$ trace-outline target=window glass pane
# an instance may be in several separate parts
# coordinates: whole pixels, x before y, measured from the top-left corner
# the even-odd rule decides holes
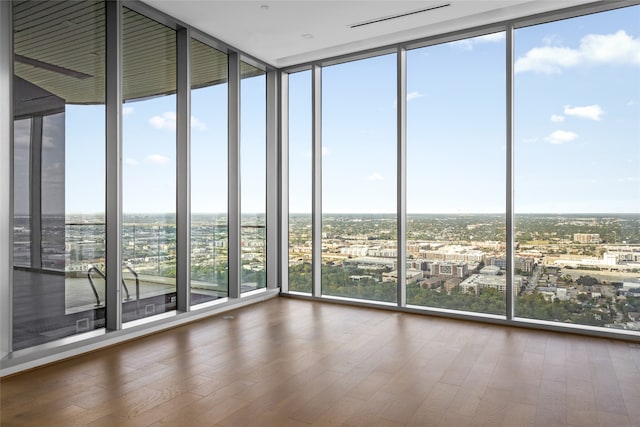
[[[64,270],[65,264],[65,156],[66,149],[65,113],[50,114],[43,117],[42,125],[41,176],[41,186],[40,203],[42,216],[41,221],[41,267],[57,270]]]
[[[407,110],[407,304],[504,315],[506,286],[505,265],[505,36],[503,32],[413,50],[407,53]]]
[[[104,3],[99,1],[75,2],[51,2],[25,1],[13,3],[14,57],[14,184],[13,346],[16,350],[104,327],[104,281],[91,275],[92,267],[104,270],[105,136],[104,78],[105,72],[105,20]]]
[[[227,55],[196,40],[191,40],[191,49],[191,189],[191,303],[194,305],[228,296],[228,261],[227,182]]]
[[[516,266],[525,278],[517,298],[515,307],[517,316],[543,320],[640,331],[640,323],[637,314],[640,310],[640,182],[640,79],[638,57],[640,6],[623,9],[518,29],[515,33],[515,212]]]
[[[13,237],[13,261],[15,266],[29,267],[30,263],[31,247],[30,242],[31,238],[30,231],[31,224],[30,217],[30,160],[31,128],[32,122],[30,118],[15,120],[14,125],[13,164],[13,174],[14,178],[13,187],[14,212]]]
[[[266,287],[266,73],[246,63],[241,61],[241,118],[241,139],[240,143],[241,177],[241,292],[245,292]]]
[[[125,7],[123,23],[123,93],[125,103],[123,107],[123,227],[122,243],[123,275],[123,322],[174,310],[176,306],[175,276],[176,272],[176,227],[175,223],[176,195],[176,39],[175,31]]]
[[[312,128],[311,71],[305,71],[289,75],[289,204],[289,290],[310,293],[311,289],[312,274],[311,269],[312,251]]]
[[[391,302],[397,299],[395,265],[397,252],[396,191],[396,111],[394,102],[396,98],[396,55],[393,54],[322,68],[322,131],[323,135],[322,188],[322,294],[327,295]]]

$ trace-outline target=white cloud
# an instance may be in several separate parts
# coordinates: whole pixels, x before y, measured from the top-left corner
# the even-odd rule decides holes
[[[152,126],[157,129],[172,130],[176,129],[176,112],[166,112],[159,116],[154,116],[148,121]]]
[[[562,47],[549,46],[533,48],[526,53],[524,57],[518,58],[515,64],[515,73],[531,71],[547,74],[559,74],[564,69],[582,65],[617,64],[628,64],[640,67],[640,39],[634,38],[622,30],[612,34],[590,34],[582,38],[577,49]]]
[[[564,122],[565,121],[565,117],[561,115],[559,115],[553,114],[550,118],[551,121],[556,123],[560,122]]]
[[[47,149],[51,149],[56,147],[56,141],[54,137],[48,135],[44,135],[42,138],[42,147]]]
[[[561,39],[557,34],[553,34],[551,35],[545,36],[543,39],[543,43],[546,45],[557,45],[561,43]]]
[[[135,166],[139,164],[139,163],[136,159],[127,157],[125,160],[125,164],[129,166]]]
[[[207,130],[207,128],[206,124],[202,122],[194,116],[191,116],[191,127],[198,130]]]
[[[584,118],[596,121],[599,121],[604,112],[601,107],[597,104],[594,105],[581,107],[572,107],[569,105],[564,106],[564,114],[570,116]]]
[[[407,102],[409,102],[415,99],[416,99],[420,98],[424,96],[424,94],[415,91],[407,94]]]
[[[122,112],[123,116],[130,115],[134,113],[134,107],[128,106],[126,106],[122,108]]]
[[[375,171],[372,175],[368,176],[368,180],[371,181],[380,181],[384,180],[384,178],[380,173],[376,172]]]
[[[556,130],[544,139],[552,144],[556,144],[557,145],[566,143],[570,142],[574,140],[578,137],[578,134],[570,131]]]
[[[157,115],[150,118],[149,122],[153,127],[157,129],[168,130],[172,130],[172,131],[176,129],[176,112],[166,112],[161,115]],[[194,116],[191,116],[191,124],[192,128],[199,130],[207,130],[206,124]]]
[[[167,164],[170,160],[168,157],[158,154],[153,154],[148,156],[144,158],[145,163],[149,163],[159,165],[163,165]]]
[[[467,39],[459,40],[452,43],[453,46],[460,48],[464,50],[472,50],[475,45],[483,43],[494,43],[503,41],[505,38],[505,32],[498,32],[494,33],[476,37]]]
[[[628,176],[628,177],[617,178],[617,182],[635,182],[640,181],[640,180],[638,177]]]
[[[505,40],[506,36],[505,32],[497,32],[495,33],[489,34],[473,38],[474,39],[470,39],[478,43],[491,42],[499,42],[503,40]]]
[[[628,106],[633,106],[637,105],[637,101],[633,99],[629,100],[626,104]]]

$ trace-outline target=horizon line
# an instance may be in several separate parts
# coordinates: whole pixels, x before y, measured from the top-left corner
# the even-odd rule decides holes
[[[611,215],[640,215],[640,212],[518,212],[513,215]],[[408,216],[413,215],[502,215],[506,216],[506,212],[413,212],[405,214]],[[397,212],[323,212],[322,215],[378,215],[397,216]],[[104,216],[106,212],[72,212],[68,213],[42,214],[42,216],[50,216],[89,215],[96,216],[100,215]],[[176,215],[176,212],[123,212],[122,215]],[[228,215],[228,212],[191,212],[191,215]],[[289,212],[289,215],[312,215],[312,212]],[[266,215],[266,212],[247,212],[240,215]],[[29,217],[28,213],[15,213],[12,217]]]

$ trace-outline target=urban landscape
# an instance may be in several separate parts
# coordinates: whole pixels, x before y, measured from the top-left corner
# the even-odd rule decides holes
[[[544,320],[640,331],[640,216],[632,214],[555,215],[530,214],[515,216],[514,296],[516,316]],[[407,303],[411,305],[505,315],[506,274],[505,215],[423,215],[407,216],[407,264],[406,269]],[[391,302],[396,302],[396,223],[394,215],[325,215],[323,219],[322,250],[323,257],[322,274],[323,294],[345,297]],[[311,291],[311,217],[299,214],[290,216],[290,290],[304,292]]]
[[[515,216],[514,296],[516,317],[640,331],[640,214],[585,215],[530,214]],[[408,305],[500,315],[505,314],[506,274],[505,215],[476,214],[412,214],[407,217],[406,277]],[[397,298],[396,215],[370,214],[324,214],[322,233],[322,291],[324,295],[395,303]],[[54,270],[64,270],[68,279],[85,277],[92,266],[104,271],[104,217],[83,215],[43,219],[42,266]],[[123,263],[140,275],[142,283],[175,287],[176,263],[175,216],[151,215],[125,215],[122,235]],[[227,215],[202,214],[192,216],[191,290],[223,298],[227,291]],[[289,290],[311,293],[311,214],[291,214],[289,218]],[[242,230],[242,290],[246,291],[265,287],[265,232],[263,216],[245,216]],[[29,218],[16,218],[14,226],[15,266],[29,266]],[[133,277],[125,270],[124,277],[128,282]]]

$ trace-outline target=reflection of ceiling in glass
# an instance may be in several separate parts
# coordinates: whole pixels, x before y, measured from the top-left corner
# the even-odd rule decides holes
[[[127,100],[150,97],[160,95],[175,93],[176,89],[176,32],[169,28],[145,16],[124,7],[123,24],[122,53],[123,80],[122,78],[123,98]]]
[[[197,40],[191,39],[191,87],[195,89],[226,82],[228,77],[228,70],[227,55]]]
[[[103,3],[98,2],[65,1],[61,2],[17,1],[13,3],[13,14],[15,61],[15,75],[47,91],[64,99],[69,103],[104,103],[105,16]]]
[[[69,104],[104,104],[105,58],[105,14],[103,1],[30,1],[17,1],[13,3],[15,60],[15,75],[63,99]],[[175,31],[131,10],[123,7],[123,78],[123,98],[127,100],[176,93],[176,70]],[[227,81],[227,59],[225,54],[194,40],[192,44],[192,88],[219,84]],[[243,62],[241,66],[241,77],[251,77],[265,72]]]
[[[240,72],[241,78],[248,78],[257,76],[265,74],[265,72],[264,71],[249,64],[243,61],[240,61]]]

